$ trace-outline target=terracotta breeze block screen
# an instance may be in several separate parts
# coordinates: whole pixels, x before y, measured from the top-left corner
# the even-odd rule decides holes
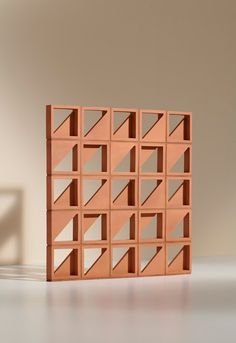
[[[175,274],[186,274],[191,272],[191,160],[192,146],[191,113],[119,108],[111,108],[60,106],[48,105],[46,112],[47,134],[47,280],[61,280],[145,276]]]

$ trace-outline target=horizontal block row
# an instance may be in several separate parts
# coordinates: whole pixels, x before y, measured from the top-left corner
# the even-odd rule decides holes
[[[55,175],[72,174],[125,174],[129,173],[134,174],[149,175],[153,175],[157,174],[162,175],[178,175],[182,174],[191,175],[191,145],[187,144],[176,144],[170,143],[166,144],[150,143],[142,143],[118,142],[92,141],[79,143],[67,140],[49,140],[47,143],[47,173]]]
[[[124,176],[120,177],[111,177],[111,178],[96,176],[75,177],[47,176],[47,209],[70,209],[81,208],[85,209],[134,208],[166,208],[178,208],[191,206],[191,178],[168,177],[167,179],[159,177],[159,178],[152,177],[128,178]]]
[[[93,246],[73,247],[66,249],[58,247],[47,246],[47,261],[48,267],[47,280],[77,279],[106,278],[113,277],[121,277],[144,276],[172,274],[186,274],[191,272],[191,243],[182,242],[182,243],[155,244],[125,245],[111,245]]]
[[[72,177],[66,176],[47,176],[47,209],[73,209],[80,208],[84,209],[137,208],[182,208],[191,206],[191,177],[186,177],[182,178],[176,177],[168,177],[167,179],[159,177],[160,178],[153,177],[127,178],[119,176],[110,178],[97,176]]]
[[[170,242],[183,241],[189,241],[191,238],[191,210],[173,210],[163,211],[154,210],[144,211],[128,211],[130,210],[115,211],[47,211],[47,245],[62,245],[60,246],[83,244],[105,244],[110,242],[114,244],[124,243],[129,244],[139,242],[161,242],[166,241]]]
[[[131,141],[156,142],[191,142],[192,137],[191,124],[191,113],[187,112],[180,112],[153,110],[121,108],[64,106],[59,106],[47,105],[47,139],[74,139],[81,138],[91,140],[115,140],[122,141],[127,140]]]

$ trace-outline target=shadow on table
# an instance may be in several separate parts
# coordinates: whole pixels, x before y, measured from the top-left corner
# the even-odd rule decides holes
[[[46,279],[45,269],[44,267],[40,267],[22,266],[24,265],[20,266],[8,265],[10,266],[0,266],[0,279],[12,280],[33,281],[45,281]]]

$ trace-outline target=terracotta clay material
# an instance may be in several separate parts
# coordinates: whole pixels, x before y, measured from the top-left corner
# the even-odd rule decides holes
[[[103,278],[134,277],[191,273],[191,234],[192,230],[191,195],[192,153],[192,115],[188,112],[181,112],[124,108],[93,107],[47,105],[46,110],[47,162],[47,281]]]

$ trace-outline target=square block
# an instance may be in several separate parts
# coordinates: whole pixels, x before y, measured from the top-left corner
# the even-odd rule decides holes
[[[137,206],[137,179],[133,177],[134,178],[124,177],[115,176],[111,178],[111,208],[115,208],[119,209],[126,208],[133,208]]]
[[[187,274],[191,273],[191,244],[189,243],[182,243],[178,242],[180,243],[170,243],[166,244],[166,274]]]
[[[76,209],[79,207],[80,203],[79,180],[79,176],[68,176],[47,176],[47,209],[56,209],[60,210],[67,209]]]
[[[139,276],[148,276],[165,275],[165,248],[164,244],[140,244],[139,247],[139,267],[138,272]]]
[[[79,246],[75,248],[72,244],[72,246],[60,246],[56,247],[52,246],[47,246],[47,281],[60,280],[72,280],[76,279],[81,278],[80,257],[80,250]]]
[[[157,110],[140,110],[140,141],[147,142],[165,142],[166,140],[166,113],[165,111]]]
[[[148,208],[152,209],[159,208],[157,209],[165,208],[165,178],[161,177],[140,177],[139,182],[140,182],[139,189],[140,189],[139,194],[139,206],[142,208]]]
[[[165,212],[163,211],[146,210],[144,211],[139,211],[139,242],[160,242],[164,241],[165,237]]]
[[[110,275],[110,261],[109,246],[107,245],[85,245],[83,246],[82,261],[82,279],[104,278],[108,278]]]
[[[110,108],[96,107],[82,107],[82,136],[84,140],[109,140],[110,138]]]
[[[192,164],[191,159],[192,149],[191,145],[187,144],[181,144],[169,143],[171,144],[167,144],[167,174],[170,175],[190,175],[192,171],[191,164]]]
[[[137,144],[128,142],[111,142],[111,173],[114,174],[126,174],[128,173],[137,174],[138,164],[138,149]]]
[[[105,209],[109,209],[109,196],[110,192],[109,187],[109,180],[107,177],[99,176],[83,176],[82,179],[82,186],[81,184],[82,192],[82,207],[85,209],[93,209],[93,210],[97,209],[101,210]]]
[[[145,175],[151,175],[153,174],[164,175],[165,169],[165,145],[163,144],[159,144],[151,143],[153,144],[148,143],[150,144],[141,144],[140,147],[139,171],[140,174]]]
[[[111,139],[114,140],[121,140],[119,141],[125,140],[134,141],[138,139],[138,110],[136,109],[118,108],[112,108],[111,111]]]
[[[166,190],[167,198],[167,207],[170,208],[179,208],[190,207],[191,205],[191,178],[189,177],[180,177],[176,176],[176,177],[172,176],[167,178]]]
[[[166,240],[170,242],[175,241],[189,241],[191,238],[192,225],[191,220],[191,210],[183,209],[170,209],[166,211]]]
[[[76,245],[80,243],[80,216],[79,211],[75,210],[60,210],[58,211],[47,211],[47,244],[52,244],[56,246],[69,244],[71,247],[74,243]]]
[[[80,157],[80,149],[79,145],[77,141],[67,140],[47,140],[47,173],[55,175],[71,175],[79,173]]]
[[[72,106],[67,106],[47,105],[46,110],[46,128],[47,138],[49,139],[53,138],[54,139],[68,139],[66,140],[75,139],[79,139],[80,135],[80,107]]]
[[[168,112],[167,113],[167,141],[170,142],[180,143],[185,142],[191,142],[192,140],[192,116],[191,112],[176,112],[170,111]]]
[[[111,276],[114,277],[128,277],[137,276],[137,246],[135,245],[112,245],[111,248]]]
[[[115,210],[111,212],[111,225],[110,229],[111,233],[111,241],[113,244],[116,243],[129,243],[136,242],[137,238],[137,211],[121,210],[123,211]]]
[[[83,211],[82,216],[82,242],[85,244],[103,244],[108,243],[109,237],[109,211]]]
[[[99,142],[95,142],[91,141],[93,142],[87,142],[82,144],[82,173],[85,174],[97,174],[101,173],[104,174],[108,174],[109,164],[109,143],[105,142],[97,141]]]

